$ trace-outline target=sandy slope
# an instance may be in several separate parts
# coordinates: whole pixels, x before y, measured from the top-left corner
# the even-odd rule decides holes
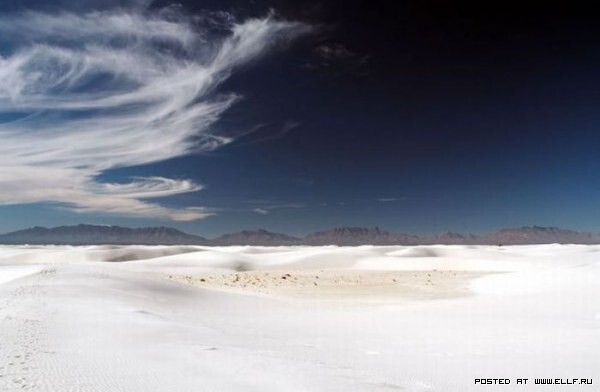
[[[0,391],[508,391],[594,391],[600,382],[600,246],[544,246],[492,247],[435,246],[413,247],[294,247],[271,248],[249,247],[210,248],[196,247],[0,247]],[[595,386],[516,386],[513,379],[518,378],[594,378]],[[474,378],[512,377],[513,386],[475,386]],[[262,282],[257,289],[241,286],[249,281]],[[321,286],[313,286],[318,273]],[[272,284],[272,273],[280,279]]]
[[[388,271],[344,269],[329,269],[327,270],[290,270],[252,271],[221,274],[181,275],[169,275],[170,279],[205,288],[219,290],[232,293],[257,295],[272,298],[305,302],[344,302],[348,304],[377,303],[396,303],[400,301],[451,298],[470,294],[468,286],[470,280],[484,274],[476,272],[452,271]]]

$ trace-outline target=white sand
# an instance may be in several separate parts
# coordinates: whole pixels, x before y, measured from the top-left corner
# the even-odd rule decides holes
[[[0,391],[497,391],[596,391],[600,382],[600,246],[543,245],[506,247],[438,246],[406,247],[241,247],[219,248],[189,247],[0,247]],[[593,378],[595,385],[533,385],[533,378]],[[474,378],[512,378],[512,385],[474,386]],[[530,379],[528,386],[514,385],[518,377]],[[275,285],[270,278],[273,273],[280,278]],[[313,286],[316,274],[323,283]],[[107,262],[103,260],[137,260],[128,262]]]
[[[382,304],[392,304],[408,300],[443,299],[470,295],[469,284],[472,279],[484,275],[477,272],[453,271],[382,271],[347,269],[328,269],[326,270],[281,270],[240,272],[220,274],[180,275],[169,275],[169,279],[205,288],[233,293],[254,295],[287,301],[302,302],[342,302],[355,305],[367,303]]]

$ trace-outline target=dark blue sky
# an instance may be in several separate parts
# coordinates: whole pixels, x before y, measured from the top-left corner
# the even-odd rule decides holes
[[[101,182],[123,182],[133,177],[189,178],[206,186],[204,190],[158,199],[166,207],[207,206],[217,214],[201,220],[183,222],[98,213],[74,213],[52,203],[0,206],[0,232],[39,224],[49,226],[84,222],[135,226],[168,225],[206,236],[255,227],[297,234],[335,226],[380,226],[391,230],[421,233],[445,231],[484,232],[502,227],[539,224],[600,232],[600,132],[600,76],[600,30],[597,18],[587,10],[503,4],[495,9],[470,4],[429,1],[385,2],[381,1],[286,2],[183,2],[184,12],[229,11],[240,19],[264,15],[272,8],[280,18],[303,21],[315,30],[243,67],[217,88],[220,93],[234,92],[244,96],[211,127],[221,135],[237,136],[237,140],[213,151],[179,157],[153,164],[107,170],[100,177]],[[169,2],[154,2],[151,9],[163,8]],[[26,7],[39,7],[33,2]]]

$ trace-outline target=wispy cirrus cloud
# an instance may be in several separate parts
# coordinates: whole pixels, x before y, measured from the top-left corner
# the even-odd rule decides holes
[[[263,143],[283,138],[288,134],[301,125],[299,122],[290,121],[286,121],[282,126],[274,126],[274,124],[259,124],[253,127],[248,131],[240,133],[236,141],[235,146],[246,146],[254,144]]]
[[[405,198],[403,197],[380,197],[382,198],[378,198],[377,201],[386,203],[389,202],[393,202],[405,200]]]
[[[315,59],[311,62],[304,64],[305,68],[312,69],[333,68],[336,72],[345,74],[348,73],[353,74],[366,75],[368,72],[368,65],[372,56],[365,54],[360,54],[349,49],[341,43],[324,43],[314,48]]]
[[[263,215],[269,214],[271,211],[285,209],[301,209],[306,207],[306,205],[299,203],[289,203],[279,202],[264,200],[258,200],[254,201],[250,201],[251,204],[257,205],[257,207],[253,209],[253,212]]]
[[[154,12],[138,9],[98,11],[81,14],[25,12],[0,16],[0,54],[0,205],[47,202],[56,203],[77,212],[97,212],[144,217],[154,217],[178,220],[193,220],[209,216],[211,212],[201,207],[169,208],[147,200],[200,190],[202,186],[191,181],[158,177],[134,178],[128,183],[103,183],[97,178],[112,169],[153,163],[192,153],[213,150],[233,140],[213,132],[212,125],[240,98],[235,94],[219,94],[216,89],[239,67],[259,56],[282,40],[288,40],[308,31],[308,27],[299,23],[277,20],[270,16],[238,23],[232,21],[223,32],[223,17],[216,33],[206,17],[193,19],[169,8]]]

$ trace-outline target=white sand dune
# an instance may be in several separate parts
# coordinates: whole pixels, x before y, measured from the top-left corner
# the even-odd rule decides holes
[[[44,268],[40,266],[30,265],[23,266],[19,265],[12,266],[0,265],[0,284],[13,280],[38,273]]]
[[[542,245],[501,247],[484,246],[352,247],[222,247],[178,246],[0,247],[0,391],[314,391],[596,391],[600,381],[600,246]],[[594,385],[534,385],[534,378],[593,378]],[[512,378],[512,385],[475,385],[474,378]],[[517,378],[529,378],[528,385],[515,385]]]
[[[366,303],[377,304],[396,304],[407,300],[442,299],[469,295],[469,281],[484,274],[475,272],[455,271],[382,271],[347,269],[330,269],[308,270],[286,270],[252,271],[229,273],[206,273],[198,275],[169,275],[170,279],[200,287],[232,293],[253,295],[294,302],[343,302],[348,305],[357,305]]]

